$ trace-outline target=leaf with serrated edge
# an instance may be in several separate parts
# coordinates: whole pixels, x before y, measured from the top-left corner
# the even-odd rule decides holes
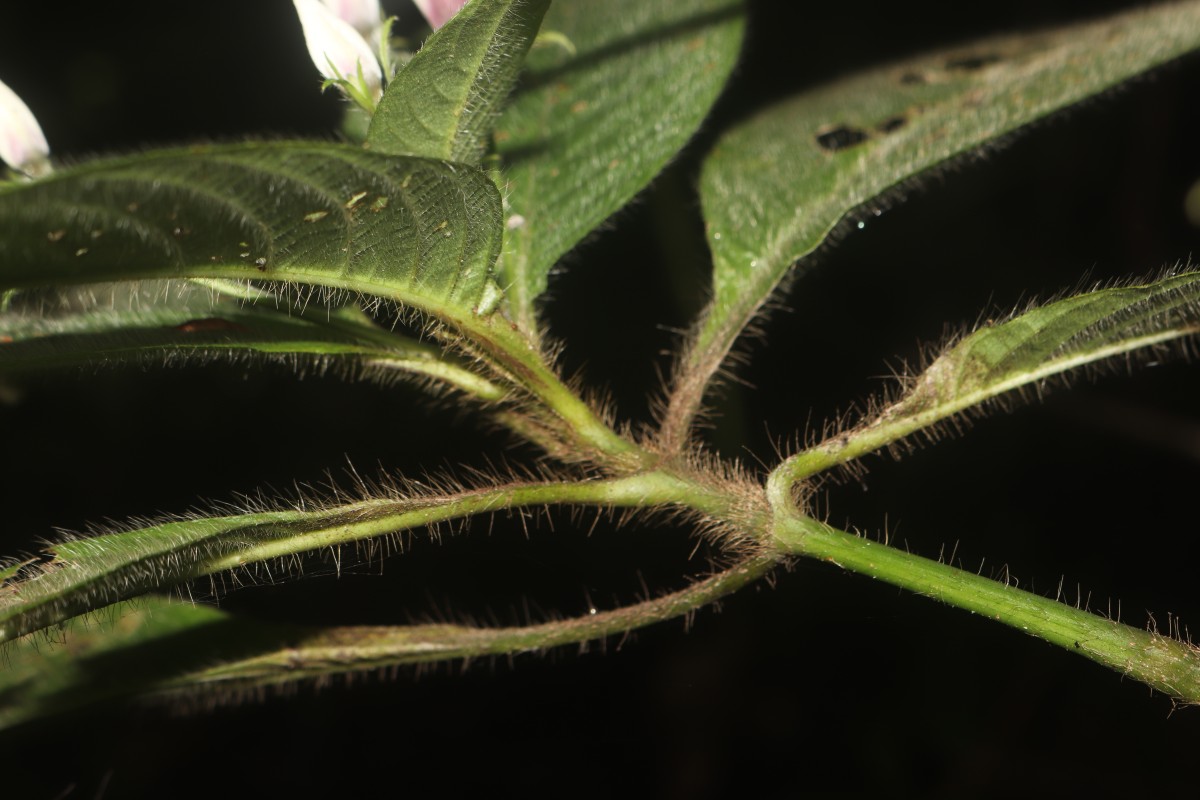
[[[499,195],[488,177],[474,168],[423,159],[385,156],[338,144],[273,143],[196,147],[100,161],[62,171],[35,183],[0,186],[0,288],[136,279],[197,277],[306,283],[387,297],[457,325],[471,325],[495,292],[491,272],[502,238]]]
[[[550,0],[474,0],[432,35],[389,84],[371,122],[366,145],[375,152],[419,156],[476,164],[481,162],[495,119],[513,86]]]
[[[1110,358],[1161,347],[1173,341],[1200,333],[1200,272],[1188,272],[1145,285],[1102,289],[1054,302],[1019,315],[1009,321],[976,330],[936,358],[920,375],[909,380],[902,396],[861,424],[787,460],[774,472],[773,482],[790,484],[835,465],[855,459],[1008,392],[1012,392],[1058,374]]]
[[[681,429],[699,407],[701,393],[734,341],[795,261],[812,252],[849,213],[923,172],[1200,46],[1200,2],[1188,2],[1135,11],[1100,21],[1046,32],[988,40],[872,71],[803,94],[765,112],[722,137],[706,161],[701,178],[702,206],[714,259],[713,298],[679,371],[679,386],[669,418]]]
[[[654,178],[695,132],[728,79],[741,45],[743,22],[741,0],[678,0],[652,4],[641,0],[557,0],[547,15],[542,29],[564,35],[574,47],[574,54],[553,43],[533,49],[520,87],[496,127],[496,145],[502,157],[509,226],[500,270],[510,316],[529,332],[537,331],[534,303],[546,289],[549,272],[559,258],[622,206]]]

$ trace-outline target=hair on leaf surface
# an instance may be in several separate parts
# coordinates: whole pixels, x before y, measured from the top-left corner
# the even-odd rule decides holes
[[[643,625],[678,618],[690,630],[699,609],[808,556],[997,618],[1015,608],[1043,639],[1054,641],[1054,624],[1079,624],[1114,647],[1104,655],[1082,634],[1074,647],[1093,660],[1200,703],[1200,681],[1183,676],[1192,652],[1155,661],[1134,633],[1028,597],[1015,577],[1036,574],[1025,554],[1008,550],[952,574],[960,547],[926,560],[908,551],[958,536],[886,515],[874,525],[870,502],[843,507],[838,482],[864,478],[868,454],[887,449],[893,456],[965,430],[975,417],[1121,365],[1192,353],[1200,310],[1200,273],[1165,274],[1156,286],[1110,285],[979,320],[896,368],[883,393],[839,390],[836,368],[807,369],[803,357],[772,371],[749,354],[753,338],[787,339],[765,322],[790,305],[828,303],[798,344],[832,363],[851,328],[882,338],[888,317],[872,318],[870,291],[907,279],[925,305],[876,291],[909,317],[936,313],[934,299],[962,289],[957,273],[935,287],[907,265],[887,263],[882,278],[789,300],[790,283],[828,260],[831,247],[915,192],[923,193],[1043,121],[1021,122],[1121,74],[1158,63],[1136,34],[1180,52],[1195,48],[1176,24],[1154,37],[1116,17],[1108,38],[1089,26],[1012,42],[1012,50],[964,47],[913,68],[910,83],[936,91],[925,106],[900,74],[882,76],[879,120],[818,103],[811,130],[777,115],[722,121],[706,128],[697,203],[675,194],[671,213],[698,211],[693,243],[715,262],[709,308],[678,344],[684,353],[665,366],[654,325],[629,320],[659,315],[674,328],[688,327],[661,307],[638,315],[620,293],[657,297],[653,278],[595,271],[612,294],[574,292],[562,274],[590,259],[613,266],[596,244],[627,213],[607,207],[621,197],[645,206],[648,175],[678,156],[714,99],[680,110],[645,79],[644,61],[671,74],[674,48],[701,54],[686,91],[729,72],[739,45],[742,7],[728,0],[610,1],[625,8],[619,33],[570,28],[590,4],[554,4],[584,58],[541,59],[490,138],[495,157],[472,165],[381,155],[384,132],[362,149],[332,144],[165,154],[121,162],[51,179],[62,191],[27,195],[73,209],[73,191],[166,177],[180,185],[156,198],[173,225],[174,201],[236,238],[262,210],[263,230],[251,245],[200,251],[147,221],[129,247],[161,240],[182,254],[178,274],[251,276],[251,280],[137,284],[0,295],[0,305],[34,313],[45,343],[76,330],[107,333],[132,363],[280,365],[304,375],[382,384],[409,378],[458,416],[427,417],[390,394],[379,407],[282,384],[237,408],[207,387],[158,403],[169,424],[210,435],[156,442],[155,415],[127,415],[148,443],[131,472],[140,476],[178,455],[180,476],[166,463],[162,483],[191,487],[186,470],[226,474],[221,482],[264,489],[178,515],[91,526],[86,534],[61,534],[34,558],[0,560],[0,639],[37,631],[3,650],[14,662],[52,632],[70,657],[91,665],[89,646],[113,647],[142,692],[212,705],[420,672],[424,663],[466,665],[619,648]],[[52,249],[4,188],[16,233],[34,254],[14,281],[35,281],[40,260],[74,281],[93,263]],[[782,464],[756,458],[755,403],[785,418],[817,418],[852,396],[866,396],[790,441],[777,419],[760,425]],[[792,181],[774,147],[835,167],[833,184]],[[457,107],[466,120],[430,132],[454,138],[497,109],[468,95]],[[346,472],[288,484],[269,460],[305,477],[331,462],[323,447],[347,456]],[[363,202],[362,186],[407,188],[413,175],[438,189]],[[75,673],[65,695],[112,697],[93,674]],[[653,262],[671,229],[659,217],[636,256]],[[769,637],[791,649],[818,629],[776,624]],[[169,274],[132,257],[95,274]],[[128,598],[164,589],[223,609]],[[149,343],[150,314],[171,306],[180,313]],[[984,472],[956,463],[964,480],[1000,499]],[[252,317],[279,323],[257,341],[235,326]],[[102,637],[76,616],[109,603]],[[65,211],[85,239],[100,210]],[[136,624],[160,625],[143,642],[121,638]],[[225,490],[210,481],[170,507]],[[816,684],[803,672],[786,676],[788,693]],[[763,204],[782,175],[778,220]],[[753,683],[765,697],[777,691],[758,664]],[[397,79],[389,101],[444,101],[405,93]],[[857,97],[850,82],[826,90],[836,100]],[[285,579],[321,575],[341,578],[287,587]],[[92,477],[85,461],[60,488]],[[588,117],[618,95],[627,107]],[[164,671],[155,655],[183,658]],[[1046,50],[1062,64],[1031,63]],[[822,523],[846,517],[849,533]],[[675,283],[701,283],[685,269]],[[689,114],[698,121],[667,136]]]
[[[9,639],[17,630],[34,629],[70,611],[116,601],[152,587],[187,581],[208,574],[225,574],[234,585],[276,581],[275,572],[296,573],[301,567],[299,553],[310,549],[332,557],[340,573],[340,543],[371,539],[365,550],[367,560],[374,558],[378,548],[403,550],[404,531],[423,526],[435,542],[443,525],[454,526],[454,519],[506,510],[524,523],[530,513],[537,520],[556,490],[567,488],[560,472],[552,480],[526,481],[511,468],[505,472],[490,467],[466,471],[476,479],[475,485],[465,485],[460,478],[437,474],[420,480],[398,478],[365,479],[352,469],[350,492],[331,479],[322,487],[296,486],[293,499],[259,494],[240,498],[230,504],[214,504],[209,514],[194,513],[153,520],[137,520],[94,528],[88,536],[65,536],[45,549],[50,559],[20,568],[8,583],[10,614]],[[550,492],[546,500],[523,501],[519,498],[530,492]],[[548,468],[535,465],[524,469],[525,476],[543,474]],[[325,541],[327,531],[335,531],[336,549]],[[631,519],[636,510],[628,508],[618,522]],[[590,480],[574,484],[585,491]],[[598,496],[601,509],[611,504]],[[580,495],[573,502],[588,502]],[[212,580],[214,593],[221,588]]]
[[[886,448],[896,457],[922,442],[935,443],[945,436],[958,436],[970,422],[995,410],[1011,410],[1013,405],[1041,398],[1055,386],[1067,386],[1081,374],[1090,379],[1114,370],[1130,371],[1136,364],[1190,357],[1194,346],[1190,338],[1200,331],[1200,304],[1195,297],[1196,273],[1176,265],[1149,279],[1113,281],[1095,285],[1087,292],[1063,295],[1042,303],[1032,302],[996,320],[989,319],[972,330],[953,334],[941,346],[920,348],[922,363],[916,368],[902,367],[889,388],[860,407],[852,406],[835,421],[826,425],[822,440],[809,444],[804,450],[840,451],[849,447],[856,438],[893,426],[897,432],[905,430],[905,418],[913,420],[911,429],[901,435],[888,434],[870,449]],[[990,367],[970,350],[982,335],[996,337],[1005,326],[1020,325],[1027,319],[1056,310],[1056,306],[1078,304],[1125,290],[1152,293],[1147,299],[1128,302],[1063,338],[1046,339],[1054,348],[1023,366],[1015,362],[1006,367],[1007,351]],[[1002,370],[992,377],[971,378],[971,370]],[[1044,348],[1041,333],[1033,333],[1030,346]],[[1166,280],[1182,284],[1177,288],[1156,288]],[[1158,335],[1162,339],[1147,346],[1141,340],[1152,340]],[[962,374],[966,383],[955,383]]]

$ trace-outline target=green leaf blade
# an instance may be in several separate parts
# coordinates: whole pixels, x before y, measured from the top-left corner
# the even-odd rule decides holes
[[[503,177],[510,215],[501,272],[510,314],[526,331],[537,332],[535,301],[546,289],[550,271],[561,257],[644,188],[693,136],[727,81],[740,50],[744,24],[741,0],[675,0],[669,3],[646,3],[639,0],[558,0],[545,19],[544,29],[564,35],[574,46],[574,54],[550,45],[530,54],[528,72],[497,127],[496,140],[504,164]]]
[[[221,288],[237,292],[236,296],[190,281],[146,281],[132,285],[123,283],[80,287],[47,298],[36,292],[27,297],[18,296],[8,311],[0,312],[0,374],[84,365],[148,364],[187,358],[201,359],[257,357],[279,360],[299,368],[335,369],[342,375],[359,378],[392,378],[398,371],[443,382],[485,400],[498,400],[504,392],[433,346],[381,328],[357,307],[279,306],[270,294],[247,286]]]
[[[127,531],[70,540],[48,547],[44,559],[36,559],[9,576],[0,589],[0,642],[12,640],[64,620],[162,586],[170,586],[203,573],[200,565],[213,558],[219,558],[239,548],[236,536],[247,536],[257,525],[296,523],[284,512],[172,521]]]
[[[1155,352],[1173,342],[1200,334],[1200,272],[1185,272],[1145,285],[1107,288],[1060,300],[1015,316],[1009,321],[979,329],[948,348],[919,375],[908,380],[900,398],[879,410],[863,423],[785,461],[771,476],[776,497],[797,481],[879,449],[999,397],[1063,373],[1112,358],[1128,356],[1142,351]]]
[[[171,587],[194,578],[265,561],[320,550],[417,527],[520,506],[541,506],[551,503],[639,507],[676,501],[679,483],[661,474],[568,483],[517,483],[445,494],[426,493],[413,497],[375,497],[331,507],[300,501],[298,509],[254,510],[221,516],[184,518],[138,525],[129,529],[67,540],[47,547],[39,558],[4,568],[4,579],[0,584],[0,642],[17,638],[86,612],[156,589]]]
[[[491,271],[501,243],[500,198],[486,175],[466,166],[422,159],[381,156],[347,146],[327,144],[273,143],[190,148],[101,161],[57,173],[37,183],[0,188],[0,287],[22,287],[134,279],[199,277],[307,283],[388,297],[445,319],[466,320],[493,290]]]
[[[411,155],[474,164],[481,163],[497,115],[516,81],[526,53],[533,42],[551,0],[474,0],[434,33],[388,86],[370,125],[366,145],[375,152],[402,155]]]
[[[360,354],[384,356],[389,350],[381,343],[308,317],[303,311],[245,304],[239,299],[216,295],[211,291],[187,282],[147,282],[125,293],[124,283],[92,288],[80,287],[79,295],[92,294],[87,299],[64,301],[80,307],[59,312],[46,308],[39,297],[30,298],[27,308],[16,308],[0,314],[0,371],[12,371],[95,362],[135,360],[159,353],[201,351],[243,350],[264,353],[302,353],[320,356]],[[430,347],[395,336],[395,354],[408,350],[429,356],[435,353]]]
[[[1200,3],[1189,2],[1144,9],[1096,22],[1028,35],[992,39],[864,73],[798,96],[771,109],[723,136],[706,161],[701,178],[701,198],[714,265],[712,302],[696,331],[694,345],[679,369],[681,392],[671,416],[688,423],[700,405],[700,394],[739,335],[796,261],[813,252],[847,216],[917,176],[1200,47]]]
[[[283,647],[296,632],[289,626],[274,626],[237,618],[214,608],[150,596],[67,621],[48,643],[35,634],[5,646],[6,668],[0,672],[0,730],[105,701],[112,701],[147,692],[189,671],[217,661],[255,657],[263,648]]]
[[[514,490],[497,490],[491,493],[465,493],[453,498],[375,498],[329,507],[250,511],[219,516],[171,519],[63,541],[45,548],[41,556],[6,572],[6,579],[0,586],[0,642],[12,640],[78,615],[155,590],[169,588],[195,578],[256,563],[350,543],[433,522],[502,507]]]
[[[1111,288],[1061,300],[1020,315],[1006,323],[974,332],[934,361],[897,409],[902,413],[929,408],[947,409],[978,402],[1076,367],[1195,334],[1200,328],[1200,273],[1190,272],[1147,285]]]
[[[517,654],[603,638],[690,613],[757,580],[778,564],[772,555],[760,552],[743,559],[736,569],[722,571],[676,591],[617,608],[517,627],[475,627],[447,624],[318,628],[262,622],[213,609],[152,596],[65,621],[51,646],[34,635],[12,643],[5,652],[7,669],[0,672],[0,729],[100,702],[138,695],[208,702],[253,691],[402,665]]]

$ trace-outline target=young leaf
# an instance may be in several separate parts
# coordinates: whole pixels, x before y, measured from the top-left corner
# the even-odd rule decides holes
[[[1146,285],[1102,289],[1061,300],[1027,312],[1001,324],[981,328],[940,354],[920,375],[909,380],[902,396],[859,426],[788,459],[771,476],[777,500],[786,487],[813,474],[861,456],[992,399],[1066,371],[1167,343],[1200,333],[1200,272],[1187,272]]]
[[[446,25],[433,33],[422,47],[389,84],[372,119],[367,138],[367,147],[378,153],[418,156],[474,164],[481,163],[495,119],[513,86],[550,0],[474,0],[459,11]]]
[[[563,503],[599,506],[641,507],[679,501],[686,484],[663,473],[644,473],[626,478],[565,483],[531,483],[416,497],[382,497],[329,507],[255,511],[225,516],[179,519],[65,541],[47,547],[40,557],[14,568],[5,566],[6,578],[0,585],[0,642],[17,638],[75,616],[156,589],[169,587],[197,577],[324,548],[337,548],[344,544],[445,521],[508,508]]]
[[[274,539],[311,535],[322,529],[322,520],[333,519],[333,526],[350,521],[345,515],[318,512],[278,511],[173,521],[130,530],[70,540],[48,547],[41,558],[32,560],[0,585],[0,642],[11,640],[80,614],[161,587],[167,587],[213,571],[205,566]]]
[[[1142,9],[1100,21],[1047,32],[987,40],[872,71],[803,94],[769,110],[723,136],[705,163],[701,180],[702,203],[714,265],[711,305],[697,327],[691,349],[680,365],[665,438],[680,447],[707,385],[737,337],[795,261],[812,252],[851,212],[915,176],[1200,46],[1200,1]]]
[[[0,288],[56,285],[132,279],[199,277],[305,283],[388,297],[457,325],[470,325],[493,307],[497,291],[490,274],[501,240],[500,199],[493,183],[479,170],[415,158],[383,156],[336,144],[271,143],[196,147],[100,161],[56,173],[40,182],[0,185]]]
[[[5,669],[0,670],[0,730],[100,702],[115,700],[146,692],[150,688],[207,665],[252,657],[263,651],[283,647],[295,631],[290,626],[270,625],[235,617],[211,607],[187,604],[159,597],[147,597],[67,621],[48,641],[35,635],[5,646]]]
[[[6,669],[0,672],[0,729],[105,700],[150,693],[206,700],[261,688],[409,664],[437,662],[503,654],[512,655],[598,639],[690,613],[762,577],[778,564],[773,554],[759,552],[726,570],[674,592],[611,610],[521,627],[477,627],[447,624],[318,628],[275,624],[242,618],[210,608],[149,597],[64,622],[52,646],[34,636],[13,643],[6,652]]]
[[[485,400],[498,400],[503,390],[454,361],[435,347],[380,328],[358,308],[278,308],[266,292],[249,302],[191,282],[155,281],[136,284],[110,284],[100,287],[80,287],[72,294],[66,311],[47,310],[41,297],[30,297],[26,308],[16,307],[0,314],[0,373],[25,371],[91,363],[147,362],[189,356],[209,357],[257,354],[294,363],[298,368],[336,368],[344,374],[382,377],[399,372],[439,380]]]
[[[526,76],[496,128],[496,142],[503,159],[509,227],[500,269],[510,316],[527,331],[536,335],[535,301],[546,288],[548,275],[556,261],[649,183],[695,132],[729,77],[740,47],[743,27],[742,0],[674,0],[657,4],[640,0],[558,0],[547,15],[544,28],[566,37],[574,51],[550,43],[531,52]]]

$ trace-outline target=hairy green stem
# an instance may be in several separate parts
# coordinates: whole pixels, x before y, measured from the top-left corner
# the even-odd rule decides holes
[[[482,350],[486,358],[553,413],[566,427],[566,438],[570,445],[583,450],[589,459],[620,473],[653,467],[657,458],[615,431],[575,392],[565,385],[536,348],[518,329],[494,323],[486,327],[478,325],[463,329],[474,345]]]
[[[1086,657],[1163,692],[1184,703],[1200,704],[1200,650],[1188,643],[1154,632],[1138,629],[993,580],[836,529],[815,520],[784,511],[777,517],[774,535],[780,551],[823,560],[987,617]]]
[[[722,499],[718,496],[703,493],[695,485],[662,472],[652,472],[616,479],[563,484],[556,483],[519,485],[467,492],[422,503],[408,504],[401,502],[395,505],[417,506],[392,512],[367,512],[364,519],[355,519],[277,540],[268,540],[223,557],[206,561],[196,566],[201,576],[275,558],[326,548],[400,531],[502,510],[545,505],[568,504],[623,507],[643,507],[685,503],[713,510]]]
[[[200,669],[166,682],[160,688],[167,691],[207,691],[224,688],[245,689],[400,665],[523,653],[588,642],[693,613],[704,606],[738,590],[769,572],[778,562],[778,555],[761,552],[681,590],[609,611],[590,610],[586,616],[519,627],[483,628],[452,625],[430,625],[391,627],[343,627],[313,631],[284,648]]]
[[[702,338],[709,333],[705,325],[712,314],[711,308],[702,319],[675,367],[671,391],[666,401],[666,409],[662,416],[659,437],[660,446],[668,453],[684,452],[691,440],[697,417],[702,416],[705,396],[713,387],[714,380],[737,338],[750,320],[749,316],[736,327],[731,327],[718,342],[706,341]]]

